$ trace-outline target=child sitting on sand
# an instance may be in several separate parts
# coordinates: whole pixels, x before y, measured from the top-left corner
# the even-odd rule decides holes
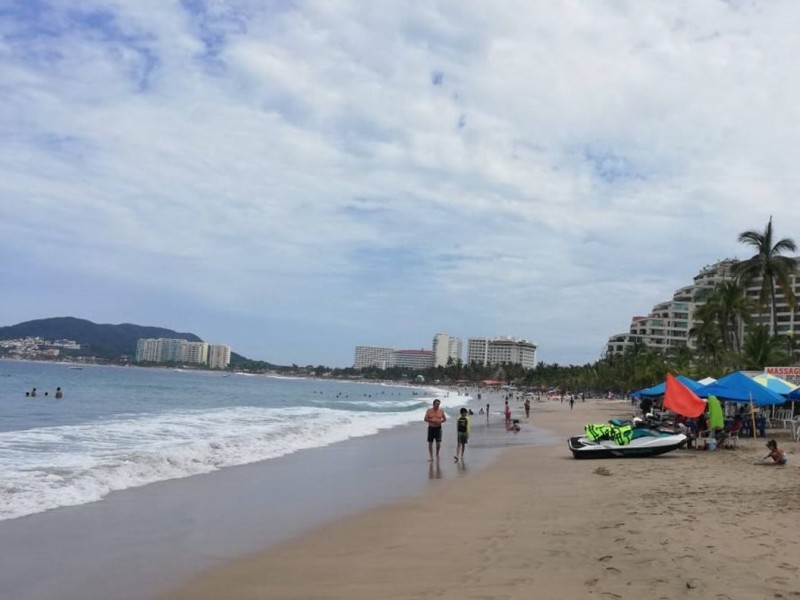
[[[778,448],[778,446],[775,440],[770,440],[765,446],[770,449],[770,453],[761,460],[763,461],[769,458],[773,458],[773,465],[785,465],[787,462],[787,458],[784,451]]]

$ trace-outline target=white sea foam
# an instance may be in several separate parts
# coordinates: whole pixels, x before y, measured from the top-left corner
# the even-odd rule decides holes
[[[323,446],[346,439],[374,434],[382,430],[421,420],[421,413],[411,407],[430,401],[427,396],[405,398],[389,403],[389,411],[345,410],[319,406],[268,408],[242,407],[173,411],[160,414],[129,414],[83,424],[0,432],[0,520],[14,518],[62,506],[76,505],[99,500],[111,492],[163,480],[184,477],[285,455],[302,449]],[[438,394],[444,407],[462,406],[468,397]],[[367,407],[374,407],[378,402],[359,399]]]

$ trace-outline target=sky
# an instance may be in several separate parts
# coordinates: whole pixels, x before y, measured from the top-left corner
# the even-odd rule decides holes
[[[646,314],[711,262],[753,254],[736,239],[746,229],[762,230],[772,215],[776,236],[800,239],[800,170],[796,166],[800,135],[800,4],[793,0],[579,0],[274,1],[260,0],[9,0],[0,11],[0,326],[54,316],[74,316],[100,323],[133,323],[193,332],[210,343],[222,343],[250,358],[281,364],[351,366],[356,344],[428,349],[437,331],[464,338],[507,335],[533,340],[544,363],[581,364],[597,361],[609,336],[627,331],[632,316]]]

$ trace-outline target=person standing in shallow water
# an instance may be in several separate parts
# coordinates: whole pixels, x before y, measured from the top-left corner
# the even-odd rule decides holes
[[[470,424],[470,418],[466,408],[460,408],[460,414],[457,420],[457,443],[455,457],[454,457],[456,461],[465,459],[464,458],[465,447],[468,442],[469,435],[471,427]]]
[[[445,413],[440,407],[440,400],[436,398],[433,402],[432,407],[427,410],[425,414],[424,420],[428,425],[428,431],[427,438],[429,454],[429,460],[433,461],[434,456],[433,451],[433,444],[436,443],[436,459],[438,460],[440,451],[442,436],[442,426],[447,420]]]

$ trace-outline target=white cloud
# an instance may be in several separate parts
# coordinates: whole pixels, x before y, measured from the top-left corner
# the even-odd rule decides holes
[[[748,251],[735,243],[740,230],[763,227],[771,213],[780,236],[791,236],[800,214],[793,151],[798,141],[796,89],[799,41],[792,28],[800,9],[788,0],[766,3],[520,2],[373,3],[369,2],[85,2],[55,3],[47,11],[7,12],[0,18],[0,102],[0,246],[8,272],[51,273],[53,268],[93,287],[52,294],[40,277],[15,279],[14,301],[0,309],[3,322],[61,314],[63,307],[83,307],[80,317],[151,323],[225,337],[225,314],[238,323],[226,341],[247,354],[279,362],[347,364],[357,342],[421,347],[440,329],[459,335],[508,334],[533,338],[541,346],[541,359],[563,363],[594,360],[607,337],[685,284],[707,262]],[[123,288],[128,296],[118,315],[103,301]],[[170,303],[184,297],[194,310],[171,310]],[[302,355],[296,336],[309,340]]]

